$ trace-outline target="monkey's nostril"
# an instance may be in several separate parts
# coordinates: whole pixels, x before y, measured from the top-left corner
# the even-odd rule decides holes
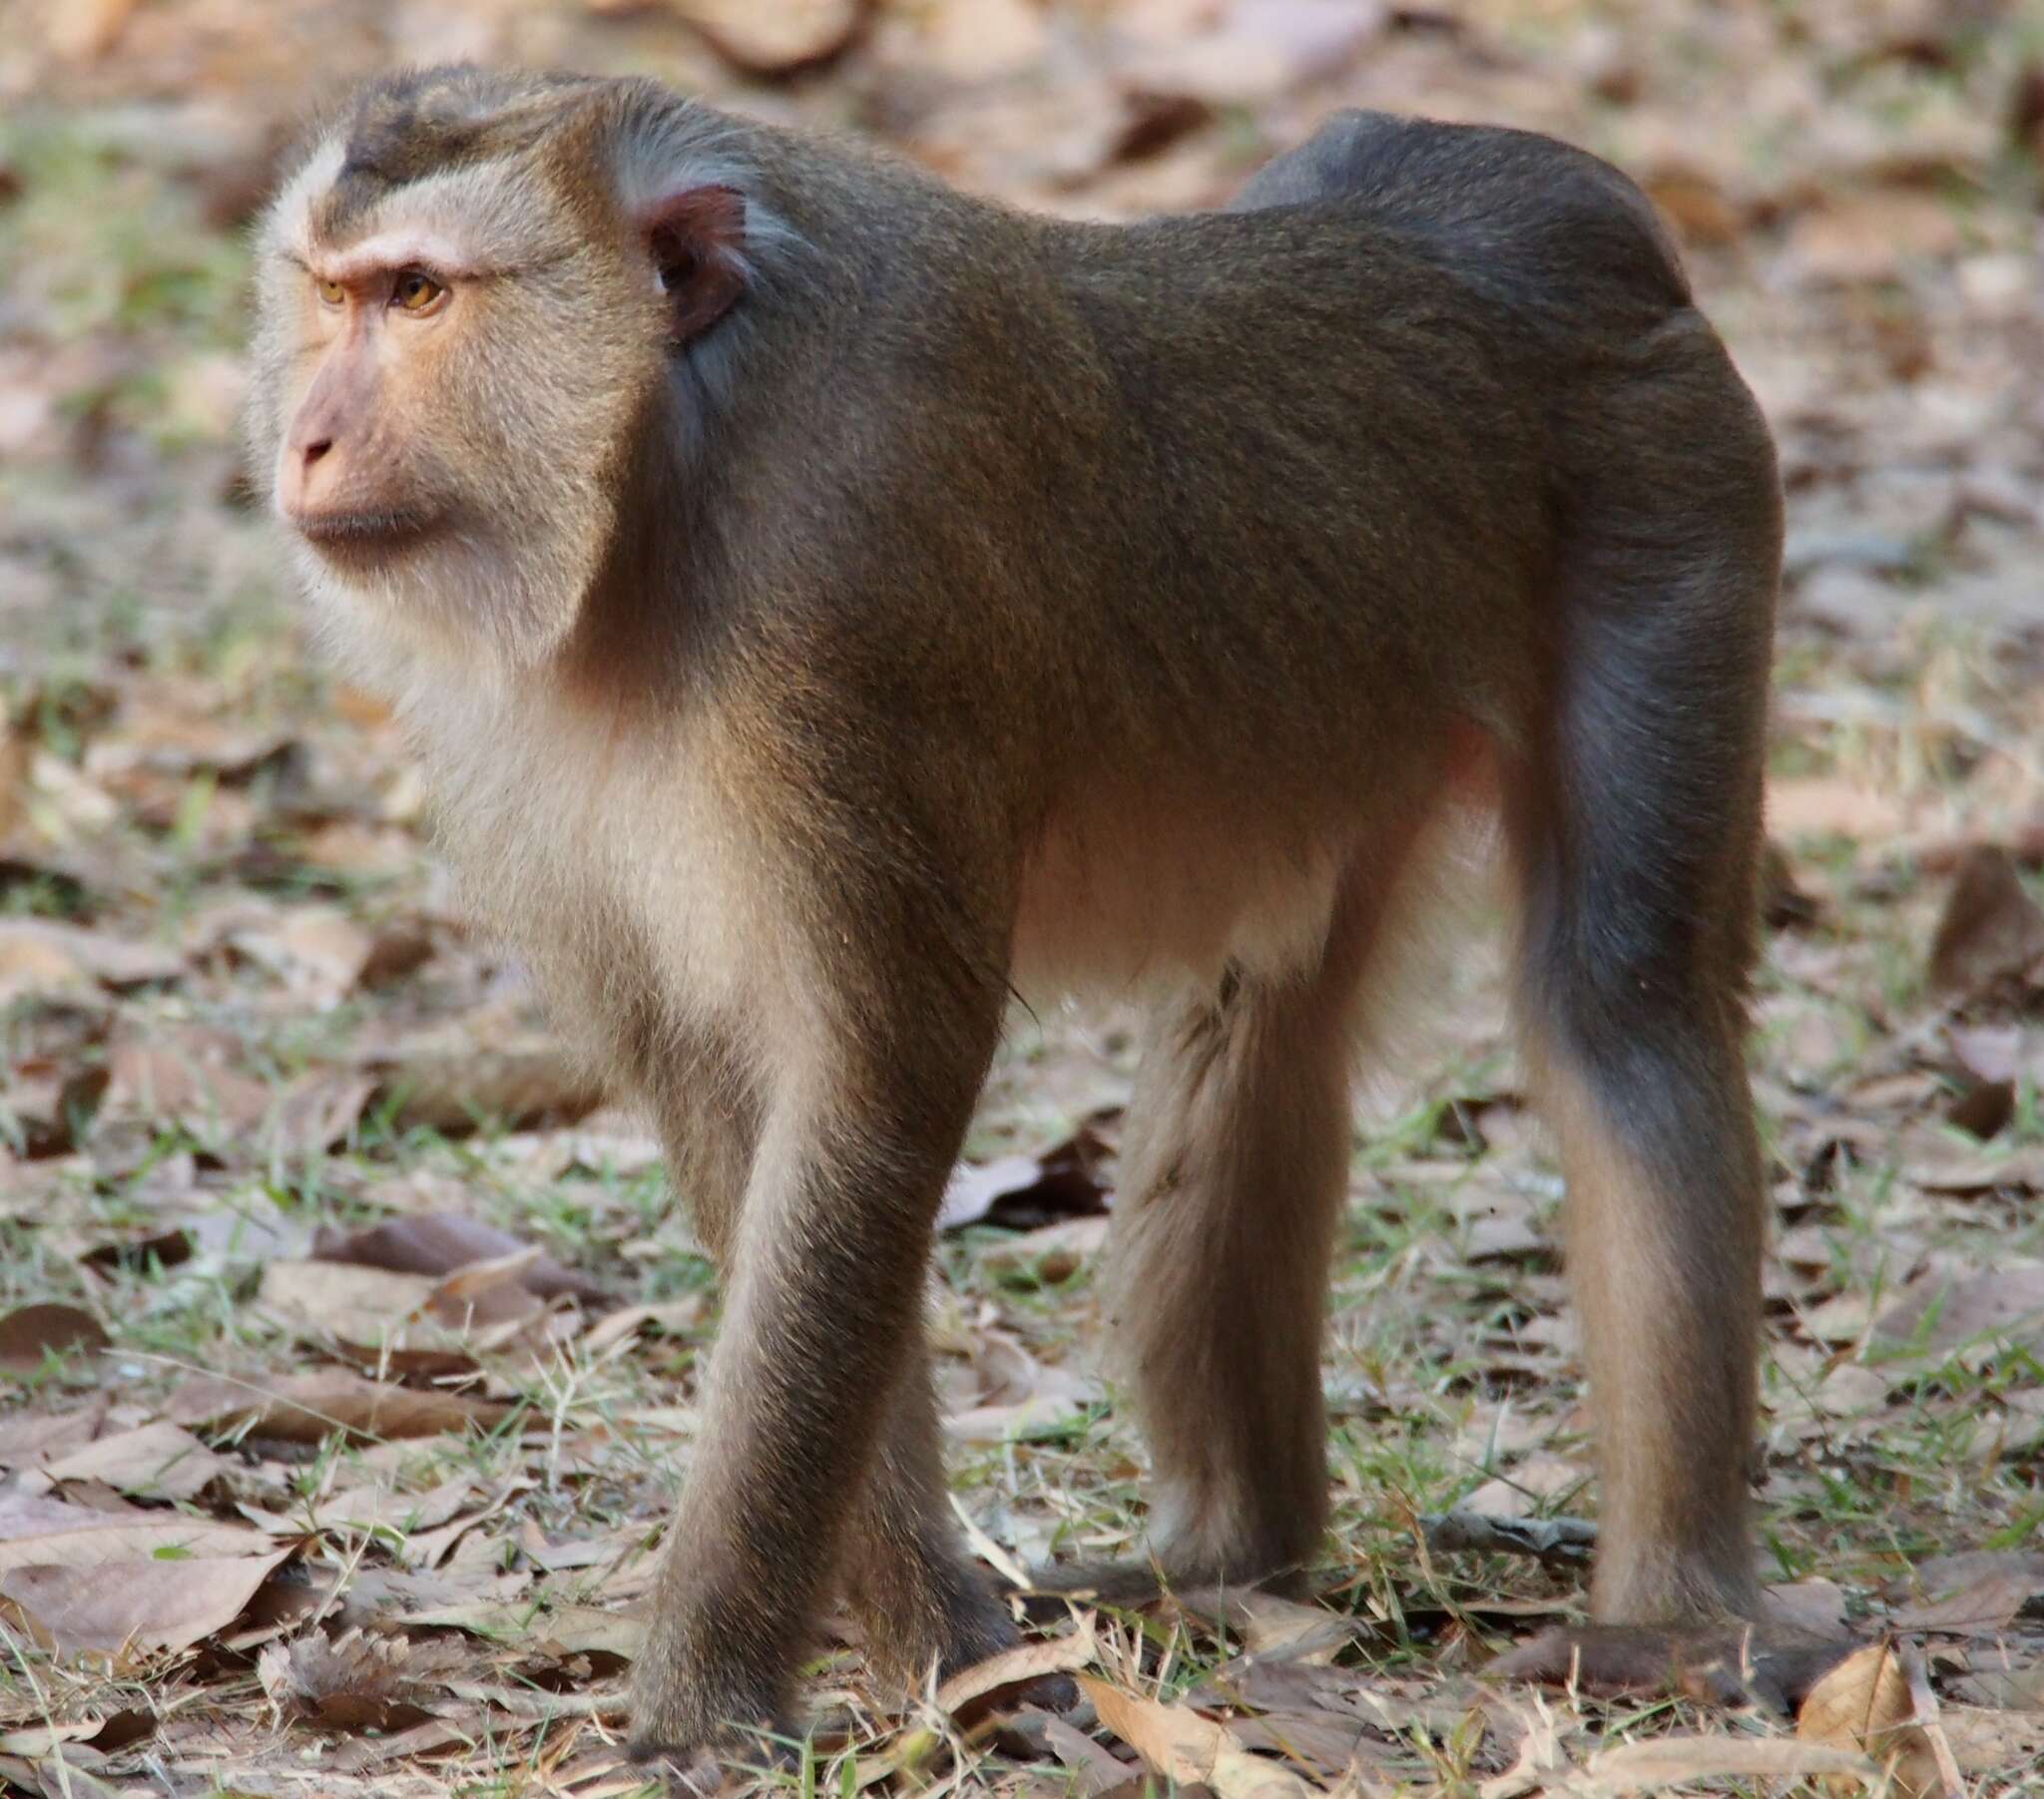
[[[302,449],[302,464],[308,468],[325,456],[333,446],[331,439],[320,439],[305,444]]]

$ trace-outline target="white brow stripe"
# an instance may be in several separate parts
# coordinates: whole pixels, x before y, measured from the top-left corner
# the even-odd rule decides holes
[[[408,227],[381,232],[339,250],[317,250],[307,259],[315,272],[322,277],[345,282],[385,269],[417,265],[455,277],[472,276],[488,272],[449,237]]]
[[[302,262],[307,260],[311,250],[310,212],[315,197],[330,188],[344,162],[344,146],[330,139],[308,160],[272,204],[264,226],[268,248]]]

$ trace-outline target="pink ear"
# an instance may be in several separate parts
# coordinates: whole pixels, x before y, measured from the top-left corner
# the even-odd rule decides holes
[[[705,186],[672,193],[641,213],[637,221],[671,306],[673,340],[681,343],[706,331],[737,301],[745,287],[744,263],[746,205],[743,194],[725,186]]]

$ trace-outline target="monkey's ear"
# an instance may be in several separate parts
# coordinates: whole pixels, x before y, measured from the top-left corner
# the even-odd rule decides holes
[[[669,194],[640,213],[637,222],[670,309],[672,339],[679,344],[696,337],[716,323],[742,295],[748,278],[745,256],[746,200],[738,190],[722,186],[700,186]]]

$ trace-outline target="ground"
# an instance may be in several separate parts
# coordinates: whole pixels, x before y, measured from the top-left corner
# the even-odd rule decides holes
[[[1690,1791],[2044,1792],[2044,912],[2036,903],[2044,843],[2044,316],[2037,276],[2044,12],[1998,0],[1491,0],[1413,7],[1362,0],[385,1],[12,0],[0,44],[0,992],[7,1009],[0,1179],[0,1790],[36,1794],[625,1794],[620,1694],[718,1301],[641,1125],[568,1068],[512,965],[455,916],[430,850],[426,794],[384,712],[311,660],[232,446],[247,317],[245,223],[306,98],[392,60],[471,56],[650,71],[739,107],[877,133],[966,187],[1074,215],[1210,205],[1335,106],[1387,106],[1554,129],[1621,162],[1660,203],[1781,441],[1790,523],[1771,771],[1775,866],[1753,1054],[1775,1197],[1757,1506],[1779,1602],[1872,1644],[1789,1719],[1483,1684],[1487,1658],[1585,1599],[1574,1519],[1593,1518],[1582,1391],[1553,1229],[1560,1187],[1501,1034],[1494,951],[1481,935],[1448,960],[1430,1016],[1359,1124],[1326,1359],[1336,1511],[1313,1605],[1187,1603],[1054,1624],[1030,1664],[1079,1670],[1087,1699],[1064,1719],[954,1687],[904,1711],[871,1691],[841,1629],[811,1669],[819,1731],[784,1791],[1161,1792],[1526,1795]],[[1135,1439],[1101,1378],[1091,1294],[1131,1054],[1125,1020],[1019,1017],[968,1149],[933,1296],[959,1512],[996,1567],[1129,1545],[1141,1520]]]

